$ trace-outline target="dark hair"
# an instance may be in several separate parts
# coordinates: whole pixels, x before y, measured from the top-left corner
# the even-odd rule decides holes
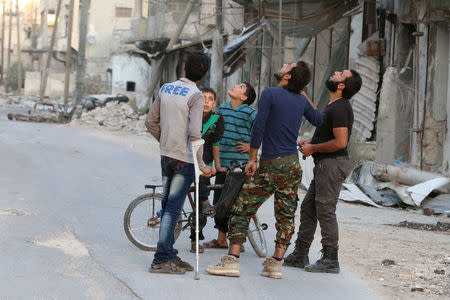
[[[256,98],[256,93],[253,87],[250,83],[246,82],[242,82],[246,85],[246,90],[245,94],[247,97],[246,101],[243,103],[248,105],[250,106],[255,100]]]
[[[360,89],[362,84],[362,80],[360,74],[356,71],[352,69],[349,71],[353,74],[352,75],[351,77],[347,77],[343,82],[345,84],[345,88],[342,91],[342,97],[346,99],[351,99],[353,95],[355,95]]]
[[[194,82],[196,82],[202,79],[206,74],[210,66],[210,58],[206,55],[200,52],[194,52],[190,54],[189,55],[186,63],[186,67],[185,74],[186,78]]]
[[[288,72],[291,76],[287,84],[284,88],[291,92],[296,93],[300,93],[311,80],[311,72],[307,64],[303,61],[299,61],[299,63],[298,61],[295,67],[294,67]]]
[[[205,93],[209,93],[213,94],[214,98],[215,101],[216,99],[216,94],[215,90],[209,87],[205,87],[201,89],[201,92]]]

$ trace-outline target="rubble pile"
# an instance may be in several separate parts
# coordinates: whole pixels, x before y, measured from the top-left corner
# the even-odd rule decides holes
[[[146,116],[135,113],[133,109],[128,104],[124,103],[109,102],[103,107],[98,107],[90,111],[82,113],[80,119],[74,119],[70,124],[75,124],[96,127],[104,127],[116,130],[124,130],[141,134],[145,134],[147,131],[144,122]]]
[[[450,217],[450,195],[449,190],[450,182],[450,178],[442,175],[422,171],[399,165],[395,166],[377,164],[373,162],[365,162],[354,169],[349,177],[343,185],[345,189],[341,191],[339,199],[350,202],[357,202],[376,207],[396,207],[416,210],[421,209],[425,215],[446,215]],[[389,172],[394,173],[394,176],[389,177]]]

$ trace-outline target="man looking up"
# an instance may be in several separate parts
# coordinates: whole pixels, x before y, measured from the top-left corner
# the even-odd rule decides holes
[[[341,72],[336,72],[327,80],[326,85],[330,93],[330,100],[323,112],[324,123],[316,129],[311,142],[304,140],[300,141],[301,151],[304,156],[313,156],[315,165],[313,172],[314,176],[306,195],[301,205],[300,224],[294,252],[286,258],[285,265],[303,268],[309,272],[340,273],[338,258],[338,226],[335,212],[342,183],[349,174],[352,166],[348,156],[347,146],[350,138],[354,118],[352,108],[349,99],[360,90],[362,83],[360,75],[355,70],[345,70]],[[320,225],[322,238],[322,248],[323,256],[314,265],[309,265],[308,253],[316,231],[317,221]]]
[[[246,240],[250,218],[254,215],[266,199],[275,194],[274,203],[277,234],[276,235],[274,255],[264,260],[262,275],[273,278],[282,278],[281,268],[284,254],[290,243],[295,224],[294,220],[298,199],[297,193],[302,174],[299,162],[297,146],[297,138],[303,116],[314,125],[318,127],[323,121],[320,113],[310,101],[300,93],[309,82],[312,74],[305,62],[286,64],[279,70],[281,87],[267,88],[262,92],[258,107],[258,113],[254,123],[251,139],[249,159],[246,166],[245,171],[250,178],[244,183],[237,199],[231,210],[228,238],[230,242],[229,254],[223,256],[217,265],[208,267],[206,271],[214,275],[233,276],[240,276],[240,267],[239,258],[241,246]],[[257,152],[262,142],[261,162],[257,168]]]

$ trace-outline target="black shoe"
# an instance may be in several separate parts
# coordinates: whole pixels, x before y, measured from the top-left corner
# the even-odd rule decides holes
[[[310,245],[297,239],[294,251],[290,254],[284,259],[284,266],[303,268],[307,265],[309,264],[309,257],[308,257]]]
[[[323,253],[322,258],[318,260],[315,264],[305,266],[304,270],[308,272],[321,273],[331,273],[336,274],[340,272],[340,268],[338,260],[338,248],[334,248],[325,246],[324,245],[322,251]]]

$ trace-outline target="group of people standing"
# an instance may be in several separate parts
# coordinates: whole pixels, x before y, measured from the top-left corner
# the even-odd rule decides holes
[[[193,266],[179,258],[177,250],[173,248],[175,226],[194,176],[193,159],[190,142],[203,138],[206,144],[196,154],[202,174],[200,182],[201,225],[205,225],[207,216],[214,216],[215,212],[208,199],[209,193],[204,187],[210,183],[209,176],[216,175],[215,183],[224,183],[226,170],[233,161],[246,163],[245,172],[248,177],[230,211],[230,218],[215,218],[215,226],[218,230],[218,238],[200,246],[200,253],[206,248],[228,248],[228,254],[221,257],[216,265],[208,266],[206,270],[209,274],[240,277],[240,257],[247,234],[250,219],[265,200],[274,195],[276,237],[274,254],[263,262],[262,275],[273,278],[282,278],[282,265],[303,268],[309,272],[339,273],[338,252],[338,230],[335,212],[340,188],[351,169],[347,148],[353,122],[353,113],[349,99],[361,88],[361,77],[355,70],[348,70],[333,73],[326,84],[330,92],[330,102],[321,114],[303,91],[311,79],[311,72],[307,64],[303,62],[284,64],[275,75],[279,86],[264,89],[258,102],[258,111],[249,106],[256,100],[256,94],[252,86],[246,82],[236,85],[228,91],[230,101],[220,106],[218,113],[213,111],[216,101],[215,91],[207,87],[201,91],[195,86],[207,73],[210,66],[210,59],[202,53],[191,53],[185,65],[185,77],[162,86],[148,114],[145,124],[151,134],[160,142],[162,175],[164,192],[159,239],[150,272],[155,273],[180,274],[193,270]],[[285,254],[295,230],[295,214],[298,202],[298,190],[302,174],[299,162],[299,149],[303,156],[313,156],[315,164],[313,180],[301,205],[300,225],[294,251],[284,259]],[[323,256],[315,264],[309,265],[308,253],[318,222],[321,228]],[[299,130],[303,117],[317,127],[311,141],[302,140],[297,143]],[[195,248],[195,232],[191,232],[192,252]],[[220,194],[215,192],[213,205],[219,200]],[[261,154],[258,160],[258,150],[262,144]],[[199,239],[204,238],[200,231]]]

